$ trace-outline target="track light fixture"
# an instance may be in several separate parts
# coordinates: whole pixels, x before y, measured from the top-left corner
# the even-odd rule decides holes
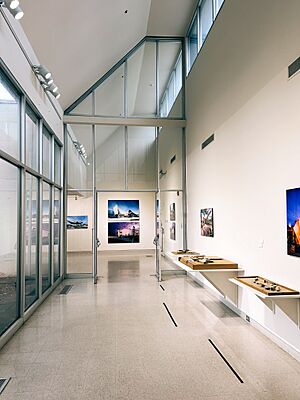
[[[8,9],[15,19],[19,20],[24,16],[24,12],[23,11],[19,5],[19,1],[17,0],[0,0],[0,7],[5,7]]]
[[[78,141],[74,141],[73,143],[76,149],[80,155],[81,156],[85,159],[87,159],[87,154],[85,149],[83,145]]]
[[[49,92],[57,99],[61,96],[59,92],[58,93],[58,88],[54,83],[51,72],[44,66],[42,65],[33,65],[33,70],[38,78],[44,89]]]

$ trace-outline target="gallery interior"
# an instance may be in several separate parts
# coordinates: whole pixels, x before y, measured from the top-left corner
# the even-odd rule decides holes
[[[35,2],[28,0],[0,0],[0,232],[0,399],[13,400],[90,399],[203,400],[300,400],[300,181],[298,165],[300,114],[300,45],[300,0],[118,0],[107,2],[102,0]]]

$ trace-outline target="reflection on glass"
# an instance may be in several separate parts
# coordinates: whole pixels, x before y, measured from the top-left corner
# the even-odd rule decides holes
[[[25,308],[27,309],[38,297],[38,223],[37,225],[38,217],[38,179],[29,174],[26,174],[26,218],[25,241]]]
[[[20,150],[19,146],[20,142],[20,97],[14,90],[6,80],[4,76],[0,70],[0,143],[1,149],[10,155],[19,160]]]
[[[120,117],[124,116],[124,63],[119,68],[108,77],[95,91],[95,114],[101,116],[115,116]]]
[[[92,220],[93,210],[93,193],[76,191],[76,194],[72,193],[68,193],[67,202],[67,215],[69,216],[78,217],[87,216],[88,220],[88,227],[84,229],[67,229],[67,273],[92,273],[93,269],[92,237],[93,222]]]
[[[97,189],[125,189],[125,128],[117,126],[96,126],[96,183]]]
[[[92,126],[84,125],[68,125],[68,189],[93,189],[93,147]]]
[[[51,269],[50,260],[51,262],[50,253],[50,221],[50,185],[44,182],[43,185],[42,213],[42,290],[43,294],[50,286],[51,284]]]
[[[192,25],[188,38],[188,51],[189,65],[189,69],[191,68],[196,58],[198,51],[198,25],[197,14],[196,17]]]
[[[216,0],[216,7],[215,14],[216,16],[219,11],[224,1],[225,0]]]
[[[200,14],[200,45],[202,45],[208,33],[213,22],[212,0],[204,0],[201,5]]]
[[[54,145],[54,180],[59,186],[61,183],[61,148],[55,140]]]
[[[128,189],[154,189],[155,191],[157,178],[156,167],[156,130],[152,127],[128,127]]]
[[[60,247],[61,231],[60,227],[61,219],[61,206],[60,195],[61,193],[59,189],[55,188],[54,191],[54,208],[53,212],[54,226],[54,236],[53,240],[54,248],[54,258],[53,262],[54,274],[54,281],[56,281],[60,276]]]
[[[0,159],[0,218],[1,222],[0,227],[1,238],[0,255],[0,335],[19,317],[18,284],[18,256],[17,258],[18,247],[18,169],[10,164]]]
[[[48,178],[51,178],[51,156],[52,152],[51,145],[51,136],[48,130],[44,127],[43,130],[43,143],[42,141],[43,147],[43,175]]]
[[[158,144],[159,160],[159,164],[158,171],[168,172],[165,174],[161,174],[159,182],[161,190],[182,190],[182,128],[177,128],[165,127],[160,130],[159,135]]]
[[[159,42],[159,61],[158,65],[159,73],[159,88],[160,110],[160,117],[168,117],[173,105],[182,86],[182,61],[181,42]],[[176,111],[172,110],[172,117],[182,118],[182,104],[179,102]]]
[[[28,106],[26,109],[26,128],[25,137],[26,145],[25,143],[26,153],[26,164],[34,170],[38,170],[38,159],[39,155],[38,148],[38,140],[39,134],[38,121],[36,117],[32,111]]]
[[[131,56],[127,62],[127,108],[128,116],[137,116],[152,117],[156,115],[156,44],[152,42],[146,42]]]

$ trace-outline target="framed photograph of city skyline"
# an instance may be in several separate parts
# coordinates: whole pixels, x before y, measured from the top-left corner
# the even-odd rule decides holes
[[[203,236],[210,237],[214,237],[214,227],[213,212],[213,208],[204,208],[206,209],[201,209],[200,213],[201,231],[201,235]]]
[[[140,223],[135,221],[129,222],[108,222],[108,244],[121,244],[140,243]]]
[[[300,257],[300,187],[295,189],[291,189],[286,191],[286,198],[287,220],[287,254],[290,255]]]

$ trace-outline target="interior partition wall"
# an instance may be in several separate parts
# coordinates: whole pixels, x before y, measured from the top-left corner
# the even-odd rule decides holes
[[[24,321],[50,292],[62,275],[61,266],[61,250],[60,235],[62,231],[61,205],[62,201],[62,144],[51,131],[35,107],[3,65],[0,66],[0,204],[1,235],[0,258],[0,348],[7,339]]]

